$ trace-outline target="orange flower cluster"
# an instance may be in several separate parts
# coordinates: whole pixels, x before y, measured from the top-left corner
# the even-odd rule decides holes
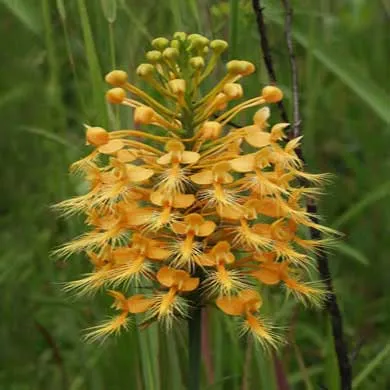
[[[279,102],[284,95],[276,86],[266,86],[257,97],[243,101],[243,90],[238,80],[255,72],[254,64],[246,61],[234,60],[227,63],[225,76],[206,93],[201,83],[211,74],[228,45],[222,40],[210,40],[198,34],[176,33],[171,41],[161,37],[152,41],[153,49],[146,54],[147,62],[138,67],[137,74],[155,90],[154,97],[128,82],[128,75],[123,71],[115,70],[106,75],[106,81],[113,86],[106,94],[108,102],[132,107],[134,116],[134,123],[143,130],[108,131],[99,127],[86,127],[87,144],[94,148],[89,155],[72,165],[72,169],[83,173],[90,185],[89,193],[62,202],[58,206],[66,215],[81,212],[86,214],[86,223],[91,230],[58,250],[62,256],[85,250],[94,270],[81,279],[68,284],[67,289],[89,294],[106,288],[115,301],[113,307],[120,313],[109,321],[90,329],[89,338],[96,339],[124,329],[134,315],[142,315],[145,323],[159,320],[170,326],[174,318],[186,318],[189,314],[195,296],[198,304],[215,304],[225,314],[241,318],[244,332],[248,331],[265,346],[275,346],[280,339],[273,324],[261,316],[261,289],[281,285],[302,302],[320,303],[324,295],[321,283],[309,280],[312,254],[329,240],[316,241],[305,238],[309,227],[327,232],[331,230],[313,222],[304,206],[305,198],[319,194],[318,186],[326,179],[326,175],[305,173],[296,152],[300,139],[286,140],[284,130],[289,124],[280,122],[269,128],[270,109],[264,105]],[[230,126],[231,120],[246,108],[264,106],[255,113],[252,124],[239,128]],[[128,296],[141,289],[147,293]]]

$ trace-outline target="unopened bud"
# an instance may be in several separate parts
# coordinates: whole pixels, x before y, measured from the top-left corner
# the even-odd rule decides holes
[[[255,65],[248,61],[241,61],[242,65],[244,70],[242,74],[245,76],[252,74],[255,70]]]
[[[179,51],[175,48],[169,47],[171,48],[166,48],[163,52],[163,57],[169,60],[175,60],[177,59],[179,55]]]
[[[228,72],[228,73],[235,74],[241,74],[243,70],[243,68],[240,60],[231,60],[226,64],[226,68]]]
[[[175,39],[170,42],[170,47],[177,49],[179,49],[181,45],[181,42],[179,40]]]
[[[200,34],[195,33],[193,34],[188,35],[187,39],[190,41],[192,41],[196,39],[198,39],[204,37]]]
[[[201,49],[207,46],[209,42],[209,41],[206,37],[200,36],[198,37],[196,37],[191,40],[192,47],[199,49]]]
[[[227,106],[228,97],[227,97],[225,93],[221,92],[222,93],[218,93],[214,100],[213,104],[214,104],[217,110],[224,110]]]
[[[229,99],[238,99],[242,97],[243,95],[243,89],[241,85],[236,83],[228,83],[224,85],[223,91]]]
[[[109,84],[116,86],[121,86],[125,84],[128,80],[128,76],[126,72],[121,70],[116,70],[109,72],[105,77],[105,81]]]
[[[151,50],[153,51],[148,51],[146,54],[146,58],[149,62],[153,64],[157,63],[161,60],[162,56],[161,52],[157,50]]]
[[[115,88],[113,88],[107,91],[106,94],[106,100],[110,103],[115,104],[119,104],[123,102],[123,101],[126,97],[126,93],[124,89],[119,87]]]
[[[104,129],[100,127],[87,127],[86,135],[86,139],[87,143],[97,147],[103,145],[107,144],[109,140],[109,133]]]
[[[210,47],[216,54],[220,54],[223,52],[228,48],[228,44],[226,41],[222,40],[214,40],[210,42]]]
[[[245,76],[250,74],[254,72],[255,68],[253,64],[247,61],[246,61],[233,60],[228,62],[226,66],[228,73],[230,73],[236,75],[240,75]]]
[[[150,64],[140,64],[137,68],[136,72],[138,76],[143,77],[148,77],[152,75],[154,71],[154,66]]]
[[[168,84],[172,92],[176,95],[184,94],[185,92],[186,87],[186,83],[184,79],[175,79],[169,81]]]
[[[155,111],[151,108],[147,106],[138,106],[134,111],[134,120],[135,124],[147,124],[145,125],[152,123],[155,116]]]
[[[219,122],[213,121],[205,121],[200,130],[201,133],[203,138],[208,139],[217,139],[220,135],[222,131],[222,126]]]
[[[176,32],[173,34],[173,38],[175,39],[184,41],[186,39],[187,35],[185,32]]]
[[[169,45],[169,40],[163,37],[160,37],[155,39],[151,42],[152,44],[152,46],[158,50],[162,51],[163,50]]]
[[[205,65],[205,63],[203,57],[198,56],[190,59],[189,62],[192,68],[197,69],[197,70],[202,69]]]
[[[271,103],[275,103],[281,101],[283,97],[283,92],[278,87],[272,86],[267,86],[262,89],[262,96],[265,100],[266,102]]]

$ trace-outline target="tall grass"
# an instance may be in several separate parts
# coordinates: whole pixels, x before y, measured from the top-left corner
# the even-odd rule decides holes
[[[57,219],[49,205],[83,191],[81,183],[67,175],[67,165],[83,153],[83,123],[117,126],[131,126],[128,111],[111,112],[104,102],[103,76],[114,64],[128,71],[132,79],[151,38],[181,30],[229,39],[232,43],[231,56],[251,60],[258,64],[259,71],[244,87],[254,97],[266,80],[250,1],[179,1],[93,0],[57,1],[1,0],[0,5],[0,49],[4,54],[0,66],[1,159],[0,248],[1,323],[0,328],[0,389],[72,389],[125,389],[184,389],[187,366],[186,329],[166,334],[155,326],[141,332],[134,330],[102,345],[89,345],[80,341],[81,330],[107,314],[105,297],[75,301],[61,292],[61,283],[87,270],[82,258],[63,263],[50,258],[49,253],[56,245],[81,231],[79,222]],[[295,0],[294,36],[300,72],[305,156],[311,170],[333,172],[336,178],[320,205],[328,223],[345,232],[345,239],[330,255],[337,293],[342,305],[350,348],[356,356],[353,365],[355,389],[384,390],[390,386],[387,368],[389,364],[390,298],[385,292],[390,279],[388,260],[390,250],[389,159],[390,125],[388,65],[390,61],[388,34],[389,8],[386,1],[356,0]],[[268,310],[274,311],[291,326],[290,345],[271,358],[243,340],[237,340],[237,329],[215,312],[209,315],[207,325],[209,345],[204,354],[202,382],[204,389],[282,389],[280,384],[287,381],[290,389],[316,389],[323,385],[330,390],[337,390],[336,369],[327,322],[322,313],[294,308],[276,296],[271,298]],[[290,83],[287,54],[282,25],[284,12],[278,1],[268,0],[265,13],[280,82],[289,103]]]

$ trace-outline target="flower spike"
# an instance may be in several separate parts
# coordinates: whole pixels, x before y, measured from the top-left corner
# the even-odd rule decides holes
[[[107,91],[106,98],[109,104],[120,104],[131,110],[137,128],[112,131],[96,126],[86,126],[86,144],[92,149],[87,156],[72,165],[73,171],[83,174],[90,188],[87,193],[62,202],[56,207],[67,216],[84,212],[89,231],[59,249],[57,253],[64,256],[83,251],[88,255],[92,268],[83,278],[69,283],[66,290],[91,296],[99,290],[105,290],[114,300],[113,308],[118,315],[90,329],[86,338],[92,342],[127,329],[134,316],[141,317],[141,327],[157,320],[169,329],[178,320],[191,316],[193,306],[216,305],[224,314],[241,319],[241,334],[249,334],[266,349],[277,347],[283,341],[274,324],[262,315],[263,296],[259,293],[265,289],[282,292],[305,304],[320,305],[325,296],[321,281],[312,280],[312,255],[331,243],[335,232],[314,222],[304,206],[307,199],[321,195],[320,186],[328,180],[328,175],[307,173],[303,169],[303,163],[296,152],[302,138],[286,139],[287,123],[273,123],[269,106],[283,99],[283,92],[276,86],[265,86],[258,95],[244,101],[245,92],[239,81],[255,72],[255,66],[247,61],[236,59],[227,63],[224,76],[205,92],[204,80],[210,78],[228,44],[222,40],[210,40],[200,35],[177,32],[171,40],[161,37],[153,39],[151,49],[145,54],[146,62],[139,65],[134,73],[157,92],[152,95],[129,82],[128,74],[121,70],[114,70],[106,75],[105,81],[113,87]],[[230,128],[229,120],[250,107],[258,107],[252,121],[241,128]],[[126,295],[144,281],[152,288],[144,295]],[[308,229],[317,229],[329,235],[321,240],[307,239]]]

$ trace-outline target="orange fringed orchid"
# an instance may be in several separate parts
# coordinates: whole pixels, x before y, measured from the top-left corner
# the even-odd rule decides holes
[[[245,95],[239,81],[255,71],[254,65],[248,61],[234,60],[227,63],[224,77],[208,92],[202,84],[216,66],[221,54],[228,46],[225,41],[208,39],[197,34],[176,33],[171,41],[161,37],[152,41],[153,50],[146,53],[147,62],[137,67],[137,74],[156,91],[152,96],[129,82],[127,72],[115,70],[106,75],[106,81],[114,87],[105,94],[109,103],[133,108],[134,123],[142,130],[128,129],[109,131],[100,127],[86,126],[86,142],[92,149],[90,154],[72,165],[71,170],[84,173],[90,189],[88,193],[62,202],[57,207],[66,214],[84,213],[90,231],[59,249],[58,253],[65,256],[85,250],[93,267],[92,271],[81,279],[69,283],[66,288],[79,294],[90,294],[105,288],[115,301],[113,306],[120,314],[90,330],[88,338],[94,340],[125,329],[133,316],[141,316],[145,325],[159,320],[170,326],[174,319],[190,317],[192,305],[215,304],[225,314],[241,318],[243,331],[251,333],[263,346],[275,347],[281,339],[271,321],[261,314],[263,290],[284,286],[285,290],[304,303],[321,304],[324,293],[321,283],[310,280],[310,267],[313,262],[312,255],[331,240],[316,241],[305,238],[310,227],[331,234],[330,230],[315,223],[304,207],[305,199],[322,193],[318,188],[328,176],[306,173],[296,152],[301,138],[287,140],[284,132],[288,123],[278,123],[269,128],[270,110],[266,105],[279,102],[284,95],[276,86],[266,86],[257,97],[234,104]],[[260,106],[251,123],[240,128],[231,127],[231,120],[245,109]],[[132,295],[132,291],[142,285],[146,295]]]

